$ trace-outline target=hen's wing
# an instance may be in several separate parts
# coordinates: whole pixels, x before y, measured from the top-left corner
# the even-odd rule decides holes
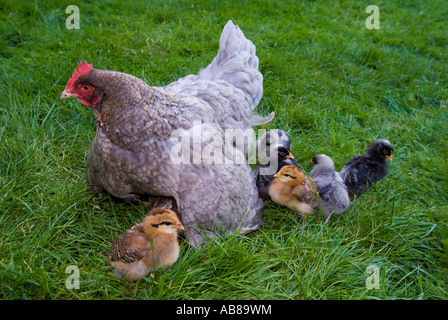
[[[177,193],[179,210],[182,222],[185,228],[185,235],[188,241],[198,247],[204,236],[201,231],[211,231],[223,233],[232,233],[238,230],[241,234],[257,230],[261,225],[263,213],[263,202],[258,196],[258,192],[249,167],[242,152],[228,144],[224,148],[219,141],[207,142],[202,141],[202,145],[193,144],[190,150],[194,150],[190,156],[192,160],[195,154],[201,152],[202,164],[195,164],[191,161],[180,164],[178,189]],[[224,135],[223,131],[209,124],[210,129]],[[202,132],[207,136],[207,130]],[[202,128],[207,127],[206,123]],[[213,155],[209,154],[213,150]]]

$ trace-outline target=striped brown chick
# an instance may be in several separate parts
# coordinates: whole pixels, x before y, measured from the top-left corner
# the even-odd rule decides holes
[[[288,165],[282,167],[275,175],[269,189],[269,194],[271,198],[275,203],[288,207],[288,208],[301,214],[303,218],[302,221],[304,223],[307,216],[313,213],[314,209],[318,206],[317,190],[311,181],[299,167],[294,165]]]
[[[114,268],[117,275],[122,276],[132,283],[137,280],[148,275],[157,269],[169,266],[176,262],[179,256],[178,231],[184,229],[175,212],[171,210],[163,208],[156,208],[149,212],[142,223],[136,225],[127,231],[114,242],[110,250],[108,260],[109,264]]]

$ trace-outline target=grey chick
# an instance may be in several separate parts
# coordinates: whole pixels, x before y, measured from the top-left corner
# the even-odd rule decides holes
[[[259,166],[255,168],[252,172],[252,174],[257,186],[260,198],[264,201],[270,198],[269,193],[269,187],[273,179],[275,174],[284,166],[289,165],[294,165],[298,166],[297,162],[289,149],[283,145],[279,144],[272,147],[271,153],[272,155],[270,162]]]
[[[347,188],[342,178],[339,173],[335,171],[334,161],[326,155],[322,154],[318,154],[312,158],[313,168],[310,173],[310,177],[317,187],[321,204],[323,216],[327,220],[331,213],[340,214],[348,209],[350,202]]]
[[[376,139],[369,147],[365,155],[356,155],[351,159],[346,162],[345,166],[341,169],[340,173],[350,194],[356,196],[363,194],[372,184],[384,178],[388,171],[388,164],[386,160],[392,161],[394,148],[388,140],[382,139]]]

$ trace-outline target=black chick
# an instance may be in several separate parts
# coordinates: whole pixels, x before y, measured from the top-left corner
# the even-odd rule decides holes
[[[388,164],[386,159],[392,162],[394,148],[388,140],[382,139],[376,139],[369,147],[365,155],[355,155],[352,159],[348,160],[340,172],[340,174],[346,185],[350,195],[358,196],[362,194],[374,183],[385,177],[388,171]]]
[[[270,156],[271,148],[278,144],[284,146],[288,149],[291,149],[291,140],[285,131],[277,129],[271,129],[267,131],[256,141],[254,150],[258,159],[259,159],[260,163],[268,163],[270,160]]]
[[[269,198],[269,187],[273,179],[275,174],[284,166],[289,165],[294,165],[298,166],[297,162],[289,149],[283,145],[279,144],[278,145],[272,146],[271,153],[273,156],[269,162],[265,164],[259,166],[255,168],[252,172],[253,177],[258,189],[259,197],[264,201]],[[276,154],[277,159],[273,158]],[[275,166],[275,160],[278,163]]]

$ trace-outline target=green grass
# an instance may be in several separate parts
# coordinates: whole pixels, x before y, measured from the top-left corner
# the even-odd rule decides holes
[[[368,30],[365,25],[367,1],[259,1],[256,5],[248,1],[78,1],[81,17],[80,30],[65,29],[66,9],[71,1],[2,1],[0,6],[0,298],[9,299],[448,299],[448,127],[448,38],[446,26],[448,4],[444,1],[377,1],[381,14],[381,30]],[[264,80],[264,95],[258,108],[260,114],[277,111],[276,119],[262,128],[281,128],[291,133],[292,151],[307,172],[311,170],[310,159],[319,152],[333,157],[338,170],[355,154],[364,152],[371,141],[380,137],[390,139],[396,150],[388,176],[353,203],[347,212],[326,225],[317,213],[303,225],[298,215],[267,201],[263,226],[257,232],[212,243],[199,252],[182,241],[180,259],[170,268],[138,281],[134,287],[124,280],[115,278],[106,260],[110,245],[122,232],[141,220],[147,210],[145,205],[116,202],[106,195],[98,198],[87,191],[85,179],[85,159],[90,142],[95,134],[95,122],[90,111],[76,101],[60,101],[59,97],[77,63],[85,59],[97,68],[128,72],[154,85],[163,85],[205,67],[216,55],[221,29],[231,18],[256,45]],[[367,290],[365,283],[369,264],[380,268],[380,289]],[[79,266],[80,289],[68,289],[65,284],[68,265]]]

